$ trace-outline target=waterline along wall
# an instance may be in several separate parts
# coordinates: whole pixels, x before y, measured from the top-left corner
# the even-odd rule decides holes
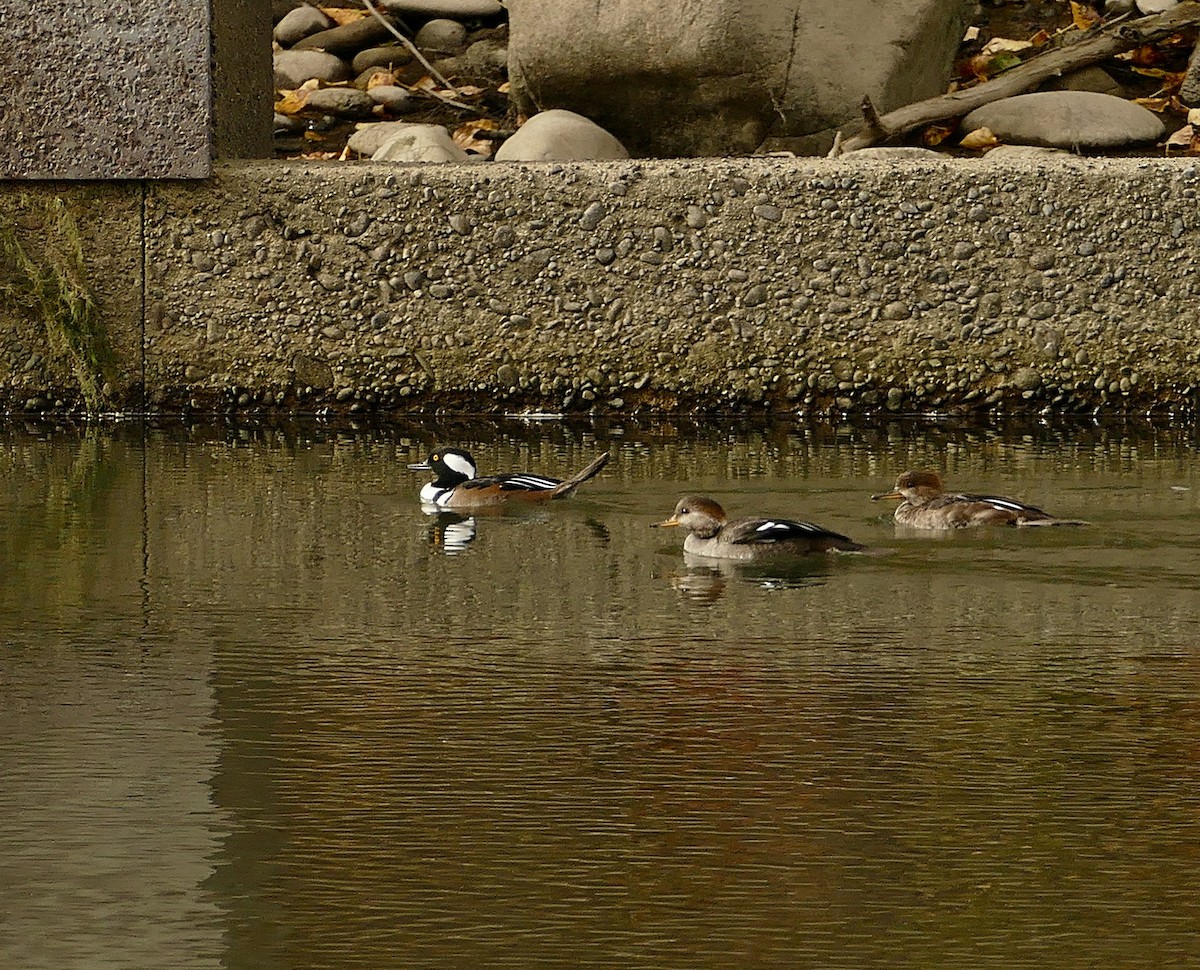
[[[1200,294],[1200,168],[1195,160],[1090,159],[1032,154],[971,161],[863,153],[836,160],[770,158],[538,165],[399,166],[377,163],[222,162],[208,180],[192,182],[0,183],[0,402],[8,411],[82,408],[85,378],[99,388],[99,410],[474,411],[523,412],[732,410],[749,413],[1024,411],[1192,414],[1198,402]],[[51,307],[31,296],[31,265],[82,286],[96,304],[95,331],[74,342]]]

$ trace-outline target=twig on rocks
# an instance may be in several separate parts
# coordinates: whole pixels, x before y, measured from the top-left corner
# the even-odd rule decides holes
[[[962,116],[985,104],[1028,91],[1046,80],[1098,62],[1122,52],[1165,38],[1183,29],[1200,25],[1200,2],[1188,0],[1163,13],[1097,29],[1076,43],[1041,53],[1020,65],[976,86],[914,103],[880,116],[867,97],[863,99],[864,128],[848,137],[837,139],[828,157],[834,157],[874,145],[932,123]]]
[[[457,98],[461,93],[424,57],[414,43],[397,30],[393,24],[382,15],[371,0],[362,0],[366,9],[399,40],[404,44],[413,55],[443,87],[452,92]],[[468,105],[459,103],[455,106],[463,107],[472,110]]]

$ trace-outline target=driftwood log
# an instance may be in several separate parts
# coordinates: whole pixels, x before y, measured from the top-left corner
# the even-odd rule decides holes
[[[1200,1],[1186,0],[1164,13],[1095,29],[1075,43],[1039,53],[1018,66],[976,86],[912,104],[882,115],[878,114],[868,98],[863,99],[864,126],[844,140],[840,134],[828,156],[832,157],[873,146],[929,124],[962,116],[985,104],[1029,91],[1044,81],[1093,64],[1128,50],[1163,39],[1182,30],[1200,25]]]

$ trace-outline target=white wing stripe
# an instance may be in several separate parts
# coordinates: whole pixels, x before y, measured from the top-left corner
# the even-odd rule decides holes
[[[515,475],[507,480],[503,483],[508,486],[515,486],[520,488],[537,489],[547,489],[555,487],[558,483],[557,481],[532,475]]]
[[[765,521],[756,527],[755,532],[762,533],[775,531],[788,532],[793,531],[798,529],[807,532],[814,533],[824,531],[807,522],[787,522]]]

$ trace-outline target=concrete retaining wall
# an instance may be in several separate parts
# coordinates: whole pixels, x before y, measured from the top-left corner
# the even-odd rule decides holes
[[[396,167],[380,164],[230,164],[206,181],[105,187],[118,200],[87,219],[136,213],[120,231],[97,230],[87,267],[119,334],[127,329],[128,306],[144,305],[144,354],[133,353],[111,386],[117,405],[155,409],[530,410],[734,409],[753,412],[1024,410],[1148,410],[1192,413],[1200,374],[1199,169],[1194,160],[1019,159],[1001,162],[923,160],[862,154],[834,161],[772,158],[529,166]],[[9,306],[0,312],[0,393],[12,408],[73,400],[49,347],[35,364],[37,329]],[[0,221],[10,216],[27,186],[0,185]]]

